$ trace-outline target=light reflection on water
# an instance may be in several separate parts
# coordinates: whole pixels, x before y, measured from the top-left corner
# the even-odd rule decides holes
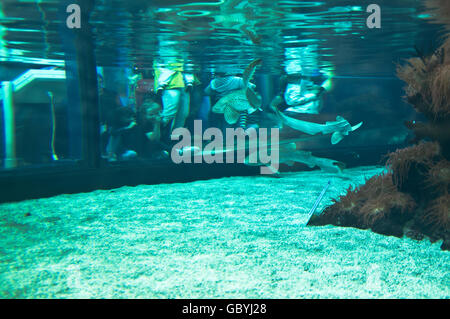
[[[264,59],[263,72],[281,72],[294,59],[302,58],[302,67],[316,67],[332,69],[346,74],[361,75],[392,75],[393,63],[414,54],[414,45],[422,46],[426,44],[426,39],[440,30],[441,26],[429,24],[424,20],[427,16],[417,0],[377,0],[382,10],[382,29],[368,29],[366,23],[367,16],[366,3],[360,0],[304,1],[244,0],[201,1],[195,2],[176,0],[129,1],[113,0],[97,0],[91,19],[95,36],[97,61],[99,65],[129,65],[133,63],[150,66],[156,58],[167,60],[176,58],[192,63],[203,70],[212,70],[224,65],[233,68],[242,68],[251,60],[259,57]],[[60,38],[64,37],[65,11],[61,1],[42,1],[19,3],[14,0],[4,0],[1,5],[2,11],[0,15],[0,59],[4,61],[26,61],[32,58],[60,60],[65,48]]]

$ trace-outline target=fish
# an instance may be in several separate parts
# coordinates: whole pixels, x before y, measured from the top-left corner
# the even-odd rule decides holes
[[[262,59],[255,59],[247,66],[243,74],[244,89],[236,90],[224,96],[211,108],[214,113],[223,113],[226,121],[230,124],[235,124],[239,118],[240,112],[246,111],[252,109],[261,109],[262,101],[259,95],[248,85],[255,72],[257,66],[262,64]]]
[[[271,104],[271,109],[275,112],[276,116],[280,119],[281,123],[290,127],[294,129],[310,135],[315,135],[320,133],[324,135],[331,134],[331,144],[335,144],[339,143],[342,139],[350,133],[356,130],[362,126],[363,122],[361,122],[353,126],[344,118],[340,116],[337,116],[335,121],[330,121],[323,124],[305,121],[293,118],[286,115],[279,111],[276,106],[281,102],[280,99],[275,99]]]
[[[270,153],[278,151],[279,160],[278,164],[284,163],[291,167],[296,163],[301,163],[306,165],[310,168],[319,167],[323,172],[332,173],[340,173],[345,169],[345,164],[341,162],[332,159],[317,157],[313,155],[308,151],[298,150],[296,144],[293,142],[285,144],[271,145],[271,149]],[[256,163],[251,163],[250,159],[251,157],[255,158],[257,154],[252,153],[245,159],[244,163],[247,165],[254,165],[252,166],[264,165],[258,162]],[[275,173],[278,171],[274,168],[273,171]],[[267,167],[271,168],[270,166]]]
[[[280,163],[284,163],[291,166],[295,163],[301,163],[306,164],[309,168],[319,167],[322,171],[326,172],[335,173],[341,173],[345,167],[344,163],[331,159],[313,156],[311,152],[309,151],[298,150],[295,143],[288,143],[290,144],[279,145],[279,155]]]
[[[299,150],[295,150],[288,153],[284,153],[280,152],[280,163],[284,163],[289,166],[293,166],[295,162],[302,163],[306,165],[310,168],[319,167],[323,172],[332,173],[341,173],[345,167],[344,163],[332,159],[317,157],[313,156],[311,152]]]

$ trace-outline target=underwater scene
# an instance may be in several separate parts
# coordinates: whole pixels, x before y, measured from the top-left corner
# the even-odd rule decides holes
[[[450,0],[307,0],[0,0],[0,299],[235,299],[450,299]]]

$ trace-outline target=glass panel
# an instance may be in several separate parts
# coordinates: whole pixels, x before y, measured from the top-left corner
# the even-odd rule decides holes
[[[34,165],[62,164],[81,158],[81,119],[77,73],[73,41],[59,19],[61,6],[57,1],[28,2],[3,1],[0,8],[0,17],[2,24],[0,28],[0,78],[2,85],[0,96],[2,104],[1,133],[1,154],[2,168],[10,168]]]
[[[347,0],[0,0],[0,78],[2,82],[0,202],[0,298],[252,298],[251,304],[229,303],[227,307],[185,305],[170,308],[179,315],[221,312],[250,315],[264,312],[277,319],[276,310],[258,298],[449,298],[450,193],[450,0],[379,0],[375,1]],[[77,161],[69,168],[55,164]]]
[[[414,120],[417,116],[402,98],[404,84],[396,75],[396,64],[415,54],[414,47],[435,47],[440,42],[434,35],[442,30],[441,26],[430,24],[424,7],[407,5],[401,1],[382,1],[378,4],[383,7],[382,28],[372,25],[368,8],[357,1],[349,1],[344,5],[338,1],[315,2],[311,1],[210,1],[199,3],[186,1],[170,2],[159,1],[145,2],[97,1],[91,19],[96,38],[96,57],[104,89],[100,102],[103,123],[102,130],[102,154],[108,161],[144,159],[173,161],[172,155],[180,154],[181,147],[200,156],[199,162],[205,163],[203,151],[208,142],[204,133],[207,128],[218,128],[223,136],[223,148],[226,149],[226,128],[268,128],[280,128],[281,153],[293,150],[311,152],[319,157],[334,157],[334,165],[349,166],[379,163],[379,157],[407,142],[410,137],[409,130],[402,124],[406,120]],[[188,128],[191,141],[182,145],[170,136],[176,127]],[[304,169],[315,164],[313,159],[294,164],[294,169]],[[291,170],[292,160],[281,155],[282,170]],[[437,39],[435,44],[424,43],[427,38]],[[204,143],[195,144],[195,136]],[[195,160],[186,155],[185,162]],[[248,81],[250,89],[243,89]]]

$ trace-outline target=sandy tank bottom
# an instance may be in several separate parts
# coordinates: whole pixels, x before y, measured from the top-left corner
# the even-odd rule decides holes
[[[440,242],[432,244],[427,240],[415,241],[411,239],[382,236],[369,231],[331,226],[305,227],[309,210],[329,179],[332,183],[319,208],[329,204],[351,184],[355,185],[382,171],[378,166],[349,169],[339,176],[318,171],[289,173],[280,178],[259,176],[227,178],[189,183],[128,187],[5,204],[0,205],[0,297],[5,298],[450,298],[449,252],[440,251]]]

